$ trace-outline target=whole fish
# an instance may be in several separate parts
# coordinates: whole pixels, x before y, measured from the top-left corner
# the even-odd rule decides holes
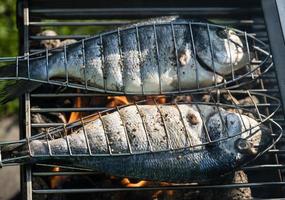
[[[1,146],[2,163],[32,163],[51,162],[55,164],[69,163],[68,165],[102,171],[112,175],[118,176],[161,181],[182,182],[196,181],[201,182],[208,181],[230,172],[248,162],[272,145],[270,131],[264,125],[260,125],[256,120],[246,116],[229,112],[219,107],[207,105],[189,104],[180,104],[176,105],[130,105],[88,121],[82,122],[84,125],[71,134],[56,138],[52,132],[48,135],[36,135],[25,142],[18,142]]]
[[[247,50],[245,38],[240,36],[235,32],[227,28],[195,22],[175,16],[152,19],[124,27],[119,28],[114,31],[103,33],[76,43],[68,45],[57,51],[48,51],[18,60],[19,64],[18,68],[13,65],[0,68],[0,79],[18,76],[18,82],[12,84],[2,91],[0,101],[5,102],[28,91],[32,91],[43,83],[57,84],[50,80],[56,80],[67,87],[77,87],[88,90],[112,93],[141,95],[146,94],[159,94],[167,92],[177,92],[201,89],[210,86],[227,83],[231,80],[224,78],[235,71],[249,64],[250,54]]]

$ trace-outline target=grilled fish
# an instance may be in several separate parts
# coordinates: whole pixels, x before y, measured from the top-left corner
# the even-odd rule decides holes
[[[174,16],[148,20],[124,27],[108,32],[68,45],[57,51],[47,51],[44,55],[40,54],[31,56],[27,59],[19,60],[19,69],[13,65],[0,68],[0,76],[8,78],[18,76],[19,81],[3,90],[0,101],[5,102],[28,91],[32,91],[43,83],[57,84],[49,80],[58,80],[62,84],[68,87],[79,87],[83,89],[102,92],[125,94],[160,94],[164,92],[177,92],[201,89],[210,86],[222,84],[226,81],[225,76],[249,63],[249,54],[246,50],[245,40],[232,30],[222,27],[208,25],[204,23],[196,23]],[[210,52],[210,46],[213,51],[213,56]],[[227,35],[226,39],[223,34]]]
[[[49,135],[36,135],[32,138],[15,144],[8,144],[1,146],[2,163],[38,163],[47,161],[57,164],[68,163],[68,165],[102,171],[112,175],[152,180],[179,182],[195,181],[199,182],[208,181],[230,172],[249,161],[261,152],[267,149],[271,144],[271,137],[268,130],[264,125],[260,125],[257,121],[247,116],[229,112],[220,107],[197,104],[180,104],[176,105],[132,105],[121,108],[117,111],[110,112],[95,119],[83,122],[84,126],[79,128],[71,134],[52,139],[55,135],[51,131]]]

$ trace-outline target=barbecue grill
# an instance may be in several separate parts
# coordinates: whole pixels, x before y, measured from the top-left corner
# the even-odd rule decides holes
[[[275,105],[265,96],[269,94],[282,100],[284,110],[285,94],[284,72],[285,56],[281,49],[285,49],[284,38],[284,21],[282,26],[285,4],[282,0],[229,1],[224,0],[210,1],[203,0],[199,1],[121,1],[113,0],[106,2],[100,2],[83,0],[79,2],[37,0],[24,1],[18,0],[17,5],[17,16],[20,33],[21,55],[26,55],[43,50],[37,45],[40,41],[50,39],[81,39],[89,37],[77,27],[100,27],[93,30],[98,30],[126,24],[133,20],[153,16],[157,16],[177,14],[186,16],[190,18],[211,20],[221,25],[227,25],[248,32],[266,44],[270,45],[273,56],[274,66],[262,77],[257,78],[256,83],[248,89],[252,92],[259,92],[265,94],[263,104],[270,114]],[[106,187],[86,187],[79,184],[75,187],[56,189],[48,187],[36,187],[36,177],[44,178],[56,176],[81,177],[91,175],[95,172],[72,169],[56,172],[50,170],[49,166],[36,165],[31,167],[22,167],[21,171],[22,197],[29,200],[50,195],[60,198],[64,195],[72,194],[78,198],[82,195],[92,193],[141,192],[161,190],[194,191],[223,190],[233,188],[251,187],[252,196],[258,198],[279,198],[284,197],[284,148],[284,138],[282,138],[272,149],[249,166],[244,168],[249,178],[248,183],[239,183],[219,184],[215,183],[203,185],[186,185],[143,187],[138,188]],[[96,96],[105,96],[105,94],[78,92],[74,90],[62,93],[54,93],[52,88],[25,94],[21,99],[20,123],[21,138],[30,137],[32,128],[41,128],[63,126],[65,124],[56,122],[40,123],[32,123],[31,117],[33,113],[84,112],[94,112],[104,110],[106,107],[84,107],[76,108],[71,104],[65,107],[55,107],[53,103],[48,103],[49,108],[37,102],[39,102],[69,98],[73,99],[79,96],[85,98]],[[75,27],[73,35],[42,36],[36,35],[42,29],[55,29],[67,26]],[[284,114],[281,107],[275,114],[273,120],[277,122],[284,128]],[[272,134],[276,130],[272,124]]]

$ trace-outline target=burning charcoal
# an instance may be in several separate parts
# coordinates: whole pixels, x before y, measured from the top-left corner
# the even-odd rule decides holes
[[[227,101],[229,101],[226,103],[229,103],[234,106],[238,108],[239,108],[240,102],[235,97],[230,94],[223,94],[223,98]],[[231,108],[226,109],[231,112],[234,112],[242,114],[243,112],[243,110],[241,109]]]
[[[49,39],[47,40],[42,40],[40,43],[42,46],[49,49],[59,47],[60,45],[60,40],[58,39]],[[57,36],[57,33],[55,31],[51,30],[46,30],[38,34],[38,36],[49,36],[47,37]]]
[[[243,187],[245,188],[240,187],[238,188],[227,189],[217,190],[216,189],[215,194],[213,199],[228,200],[233,200],[248,199],[252,199],[251,190],[249,187]],[[233,177],[232,178],[230,177],[226,180],[225,180],[224,184],[233,184],[248,183],[248,179],[246,174],[241,170],[242,171],[236,171]]]
[[[254,104],[259,104],[259,101],[257,97],[253,95],[249,96],[246,97],[238,100],[233,96],[228,94],[224,94],[223,97],[233,105],[236,105],[237,107],[245,105],[250,105],[254,106]],[[228,111],[237,112],[241,113],[239,114],[244,114],[250,117],[255,118],[254,114],[252,113],[256,113],[256,108],[254,107],[252,108],[247,108],[248,112],[242,109],[237,109],[239,110],[232,108],[228,109]]]
[[[62,46],[72,44],[78,41],[74,39],[67,39],[62,41],[61,41],[59,45],[60,47],[64,47]]]
[[[239,100],[240,105],[248,105],[259,104],[259,101],[257,97],[253,95],[251,97],[247,97],[243,99]]]
[[[192,97],[190,96],[176,96],[173,100],[172,102],[175,103],[181,102],[186,103],[191,103],[192,101]]]
[[[175,199],[181,199],[202,200],[200,199],[207,200],[217,199],[222,200],[237,200],[252,199],[251,190],[248,186],[244,188],[240,188],[220,189],[196,190],[191,190],[184,193],[178,193],[180,192],[175,193]],[[222,181],[224,182],[215,183],[217,182],[211,184],[233,184],[248,183],[248,179],[246,174],[242,171],[237,171],[231,176],[227,177]]]
[[[202,101],[207,103],[210,102],[211,98],[211,96],[207,94],[206,94],[202,96]]]
[[[45,180],[40,177],[33,177],[33,181],[32,179],[33,185],[33,189],[49,189],[48,185]],[[44,200],[48,199],[48,195],[47,194],[41,195],[35,194],[34,196],[33,194],[33,199],[36,200]]]
[[[35,124],[52,123],[67,123],[66,120],[65,115],[64,117],[63,113],[32,113],[31,118],[31,122]],[[41,127],[43,128],[32,128],[37,132],[47,132],[49,127],[45,128]]]
[[[260,103],[257,97],[253,95],[251,97],[247,97],[243,99],[239,100],[240,105],[252,105],[256,104],[258,105]],[[253,108],[248,109],[252,112],[244,112],[244,114],[250,117],[254,117],[253,118],[255,117],[253,113],[256,113],[257,111],[255,107]]]

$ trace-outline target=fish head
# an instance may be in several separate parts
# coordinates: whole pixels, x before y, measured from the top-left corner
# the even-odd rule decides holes
[[[227,27],[223,27],[211,25],[210,26],[200,25],[200,27],[195,29],[194,34],[194,38],[196,47],[197,55],[201,64],[207,67],[213,71],[220,75],[229,75],[238,70],[244,67],[249,63],[249,59],[252,58],[251,54],[252,54],[248,47],[247,40],[242,32],[238,32]]]
[[[248,51],[246,41],[242,35],[230,29],[226,28],[221,28],[217,27],[215,31],[214,29],[211,34],[213,38],[213,43],[212,41],[213,47],[214,61],[216,61],[217,65],[217,71],[219,74],[226,75],[231,74],[232,72],[240,69],[248,64],[249,64],[249,58],[251,57],[251,53]]]
[[[224,153],[232,156],[237,163],[244,163],[254,158],[260,154],[264,152],[272,145],[272,141],[271,132],[265,125],[261,124],[254,119],[242,114],[238,113],[234,113],[222,110],[222,112],[216,113],[211,116],[207,122],[207,127],[209,134],[210,139],[218,142],[214,142],[217,148],[221,149]]]

